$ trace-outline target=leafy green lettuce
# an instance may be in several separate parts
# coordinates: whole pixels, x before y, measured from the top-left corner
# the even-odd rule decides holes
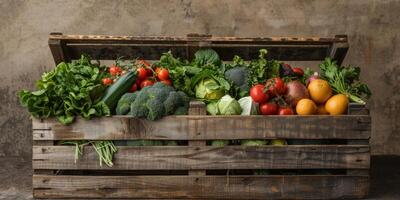
[[[101,83],[103,76],[101,72],[103,69],[97,65],[91,63],[90,57],[85,56],[81,56],[81,58],[71,63],[59,63],[56,68],[49,72],[43,74],[41,78],[37,83],[37,91],[32,91],[22,90],[19,94],[21,104],[28,109],[31,114],[35,117],[40,118],[57,117],[62,124],[71,124],[76,116],[81,116],[86,119],[89,119],[95,116],[110,116],[110,111],[104,102],[100,101],[105,88]]]

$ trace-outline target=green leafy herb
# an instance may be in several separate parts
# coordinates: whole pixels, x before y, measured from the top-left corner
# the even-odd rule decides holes
[[[336,61],[332,61],[330,58],[326,58],[319,66],[321,73],[322,78],[326,79],[332,87],[335,92],[338,93],[345,94],[351,101],[362,104],[366,103],[365,101],[370,97],[371,93],[367,85],[360,82],[359,80],[360,72],[360,68],[351,66],[346,67],[337,65]]]

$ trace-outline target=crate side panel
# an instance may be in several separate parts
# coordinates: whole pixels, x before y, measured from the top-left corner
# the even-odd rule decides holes
[[[86,120],[79,118],[72,124],[68,126],[63,125],[54,120],[33,121],[33,140],[81,140],[85,139],[94,140],[124,140],[145,139],[168,140],[185,140],[242,139],[272,139],[279,138],[302,139],[369,139],[371,132],[371,118],[367,115],[318,116],[211,116],[192,116],[168,116],[156,121],[151,121],[123,116],[115,116],[111,117],[95,118],[91,120]],[[45,133],[39,132],[46,129]]]
[[[222,147],[202,146],[158,146],[134,147],[118,146],[118,153],[114,155],[114,166],[110,168],[106,166],[99,166],[98,157],[95,151],[92,147],[84,147],[84,153],[78,161],[74,164],[74,146],[37,146],[33,147],[33,169],[48,169],[83,170],[87,169],[102,170],[180,170],[203,169],[340,169],[368,169],[370,162],[370,152],[369,147],[365,145],[360,146],[352,145],[315,145],[303,146],[291,145],[289,146],[228,146]]]
[[[367,176],[232,176],[228,177],[224,176],[200,176],[196,177],[186,176],[56,176],[34,175],[33,179],[34,197],[37,198],[177,198],[190,199],[195,198],[218,199],[323,199],[346,198],[362,198],[367,195],[369,182]]]

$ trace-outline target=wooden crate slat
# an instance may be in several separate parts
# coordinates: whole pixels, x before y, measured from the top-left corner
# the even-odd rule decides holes
[[[313,145],[305,146],[291,145],[289,146],[265,146],[261,147],[253,146],[228,146],[222,147],[202,146],[159,146],[137,147],[118,146],[118,153],[114,155],[114,166],[110,168],[106,166],[99,166],[98,156],[92,147],[85,147],[83,154],[78,162],[74,164],[74,146],[33,146],[33,169],[56,169],[75,170],[79,169],[83,170],[87,169],[118,170],[171,170],[212,169],[340,169],[368,169],[370,164],[370,148],[366,145]]]
[[[348,46],[347,36],[336,36],[332,38],[308,37],[257,37],[253,38],[245,37],[218,37],[209,35],[189,34],[186,36],[157,36],[153,37],[145,36],[118,36],[96,35],[62,35],[62,33],[52,33],[49,38],[49,42],[56,64],[62,60],[67,61],[74,59],[78,59],[82,53],[88,54],[94,59],[105,59],[103,60],[115,59],[122,56],[126,59],[134,59],[139,57],[152,60],[157,59],[165,52],[171,50],[174,55],[184,59],[192,59],[194,52],[200,48],[213,48],[218,52],[222,60],[231,60],[237,54],[247,61],[258,57],[258,51],[263,48],[269,50],[268,58],[283,60],[299,60],[303,61],[312,60],[322,60],[328,56],[332,56],[341,62],[347,52]]]
[[[34,198],[39,198],[144,198],[179,198],[190,199],[194,198],[233,199],[318,199],[349,198],[362,198],[366,196],[368,191],[368,177],[364,176],[228,176],[200,176],[196,177],[186,176],[57,176],[35,175],[33,177]]]
[[[53,33],[49,35],[49,39],[55,39],[69,41],[78,42],[101,41],[135,41],[139,42],[148,41],[155,41],[160,42],[173,41],[177,42],[182,41],[187,41],[188,36],[193,42],[194,40],[201,41],[209,41],[232,42],[253,42],[257,43],[268,42],[294,42],[292,43],[298,42],[310,44],[317,43],[327,43],[334,42],[347,43],[347,37],[343,36],[330,38],[316,37],[230,37],[226,37],[206,35],[190,34],[186,37],[187,36],[123,36],[101,35],[64,35],[61,33]]]
[[[341,116],[235,116],[168,116],[156,121],[151,121],[123,116],[118,116],[98,118],[90,120],[86,120],[79,118],[72,124],[68,126],[63,125],[54,120],[33,120],[33,140],[80,140],[84,139],[95,140],[123,140],[146,139],[169,140],[195,140],[218,139],[253,139],[257,138],[262,139],[284,138],[299,139],[369,139],[371,130],[371,118],[367,115],[343,115]],[[44,128],[51,128],[46,134],[41,133],[37,133],[37,129],[41,130]],[[196,126],[192,126],[195,122]]]

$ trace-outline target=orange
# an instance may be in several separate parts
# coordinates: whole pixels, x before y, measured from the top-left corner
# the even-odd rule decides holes
[[[317,107],[315,103],[312,100],[308,99],[302,99],[297,103],[296,107],[296,111],[298,115],[311,115],[316,113],[317,111]]]
[[[317,105],[317,114],[322,115],[328,115],[329,114],[327,110],[326,112],[325,105],[324,104],[321,104]]]
[[[346,113],[346,109],[347,111],[349,101],[346,95],[340,94],[338,94],[333,96],[326,102],[325,107],[326,111],[331,115],[340,115]]]
[[[328,82],[324,80],[320,79],[315,79],[317,80],[314,80],[309,84],[308,89],[310,96],[313,101],[317,103],[325,103],[332,95],[332,90]]]

